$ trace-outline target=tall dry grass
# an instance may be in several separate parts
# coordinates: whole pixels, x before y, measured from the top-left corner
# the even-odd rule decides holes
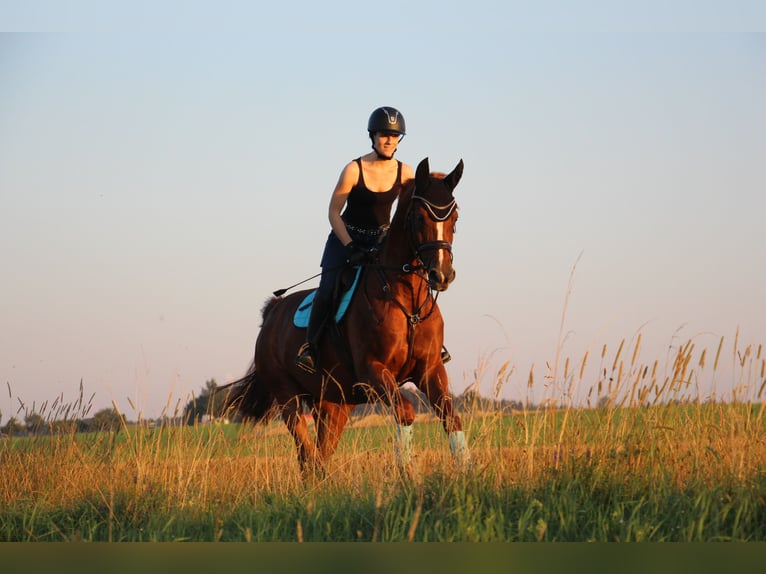
[[[522,380],[527,394],[520,409],[509,413],[478,402],[463,413],[473,464],[468,470],[453,467],[443,430],[432,416],[422,416],[416,421],[413,466],[404,473],[393,459],[394,427],[390,416],[353,419],[323,478],[300,475],[292,440],[281,425],[211,425],[150,427],[142,422],[125,425],[117,432],[79,433],[73,429],[48,436],[7,439],[0,441],[0,540],[754,540],[766,540],[766,436],[763,421],[766,364],[761,345],[742,345],[737,334],[728,351],[724,339],[712,350],[697,348],[692,340],[678,347],[667,364],[640,361],[641,337],[619,344],[613,354],[603,345],[597,364],[589,369],[589,354],[576,361],[562,357],[555,377],[538,384],[533,369]],[[495,370],[483,357],[474,376],[477,382],[488,380],[496,397],[503,396],[519,375],[514,366],[504,362]],[[723,377],[720,363],[727,352],[735,369]],[[534,404],[530,399],[541,386],[548,394]],[[725,401],[715,390],[724,384],[731,388]]]

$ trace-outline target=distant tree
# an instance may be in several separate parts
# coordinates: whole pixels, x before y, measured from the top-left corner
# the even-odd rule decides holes
[[[106,408],[96,412],[93,416],[91,422],[91,430],[100,431],[117,431],[122,427],[125,421],[123,416],[114,408]]]
[[[4,427],[1,428],[0,431],[4,434],[10,437],[19,435],[23,433],[25,429],[23,424],[14,417],[11,417]]]
[[[522,402],[514,400],[503,399],[500,403],[501,410],[506,411],[520,411],[524,409],[524,406]]]
[[[77,420],[62,419],[60,420],[54,420],[49,424],[51,433],[59,435],[64,434],[69,434],[75,432],[84,432],[88,430],[88,425],[83,422],[85,421]]]
[[[24,419],[25,425],[28,432],[34,434],[41,434],[45,432],[47,427],[45,419],[41,415],[33,412],[26,415]]]
[[[605,395],[599,397],[597,404],[597,409],[609,409],[614,407],[614,400],[610,397]]]
[[[187,404],[184,410],[184,421],[188,424],[193,424],[202,420],[203,416],[208,415],[213,418],[217,418],[223,416],[224,412],[224,407],[225,393],[217,393],[218,387],[215,379],[209,379],[205,384],[199,396],[190,400]]]

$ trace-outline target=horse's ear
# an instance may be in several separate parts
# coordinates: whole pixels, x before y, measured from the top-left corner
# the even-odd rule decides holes
[[[417,165],[415,177],[416,185],[424,186],[427,182],[429,178],[430,172],[429,161],[427,156]]]
[[[454,189],[457,185],[462,177],[464,165],[462,158],[453,170],[445,179],[450,189]]]

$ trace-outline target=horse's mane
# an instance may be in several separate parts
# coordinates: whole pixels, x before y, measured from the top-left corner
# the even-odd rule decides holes
[[[391,221],[391,228],[393,228],[404,225],[404,219],[415,188],[415,180],[413,179],[405,183],[397,199],[396,208]]]

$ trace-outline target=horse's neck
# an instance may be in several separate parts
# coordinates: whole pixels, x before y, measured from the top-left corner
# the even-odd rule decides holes
[[[398,204],[388,233],[380,253],[380,261],[383,266],[394,269],[401,269],[407,265],[415,266],[417,258],[413,251],[406,228],[406,216],[414,189],[414,181],[411,181],[399,197]],[[408,277],[412,274],[406,273],[403,275]]]
[[[400,299],[407,299],[418,296],[423,285],[422,279],[415,273],[408,270],[415,269],[418,264],[417,258],[413,253],[406,237],[402,234],[389,235],[379,257],[383,269],[389,294]]]
[[[387,267],[400,268],[408,264],[413,265],[417,257],[413,253],[409,244],[406,234],[403,229],[392,227],[385,241],[380,254],[380,260],[381,264]]]

